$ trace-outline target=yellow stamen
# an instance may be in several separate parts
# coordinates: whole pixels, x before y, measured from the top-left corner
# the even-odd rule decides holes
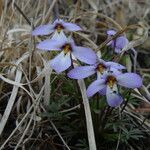
[[[64,27],[60,24],[57,24],[55,28],[56,29],[59,34]]]
[[[105,68],[106,67],[102,64],[99,64],[97,68],[97,70],[101,73],[103,73]]]
[[[113,86],[116,82],[116,78],[113,76],[108,76],[107,79],[107,83],[111,89],[112,87],[113,89]]]
[[[66,55],[70,50],[71,52],[71,46],[68,44],[67,44],[63,46],[63,50]]]

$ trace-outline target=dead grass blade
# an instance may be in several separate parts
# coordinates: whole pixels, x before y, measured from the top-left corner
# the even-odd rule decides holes
[[[19,87],[15,85],[14,85],[10,98],[8,101],[8,103],[2,118],[0,124],[0,135],[1,135],[3,131],[8,119],[14,104],[14,102],[15,102]],[[22,76],[22,72],[18,70],[17,69],[15,81],[16,83],[20,83]]]
[[[45,84],[44,95],[44,103],[46,107],[49,105],[50,100],[51,86],[50,81],[52,70],[50,66],[49,66],[47,62],[45,62],[45,82],[44,86]]]
[[[89,103],[89,101],[86,94],[86,89],[85,85],[84,80],[78,80],[78,82],[82,96],[84,107],[86,119],[87,133],[88,134],[89,148],[91,150],[95,150],[97,149],[96,146],[94,131],[92,120],[90,108]]]

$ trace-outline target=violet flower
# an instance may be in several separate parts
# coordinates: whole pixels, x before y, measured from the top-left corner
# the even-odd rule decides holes
[[[61,19],[56,19],[53,24],[41,25],[37,27],[32,31],[32,35],[47,35],[53,33],[54,33],[52,37],[52,39],[60,40],[64,38],[65,35],[63,31],[65,30],[72,31],[77,31],[82,30],[79,26],[73,23],[69,23],[64,21]]]
[[[49,62],[50,66],[58,73],[60,73],[65,70],[69,68],[71,65],[71,60],[72,58],[76,58],[83,62],[88,64],[92,64],[96,63],[96,59],[97,57],[93,50],[89,48],[78,46],[76,46],[73,40],[74,39],[67,39],[67,38],[63,40],[58,42],[59,41],[53,40],[47,40],[40,42],[37,46],[37,48],[45,50],[50,50],[62,51],[56,57]]]
[[[109,42],[110,43],[106,44],[110,46],[115,49],[113,50],[117,53],[121,53],[121,50],[129,43],[128,39],[124,36],[120,36],[115,39]],[[116,31],[112,30],[108,30],[107,32],[108,38],[116,34]]]
[[[105,91],[106,97],[107,102],[109,106],[114,107],[119,106],[123,101],[123,99],[120,94],[119,94],[117,85],[123,86],[127,88],[131,88],[132,89],[137,88],[142,86],[142,78],[138,75],[134,73],[125,73],[123,74],[118,74],[120,75],[112,74],[106,74],[100,79],[98,79],[92,83],[91,83],[87,89],[87,96],[89,97],[93,96],[93,95],[101,90]]]
[[[96,63],[92,65],[88,66],[80,66],[75,68],[68,72],[70,73],[66,74],[68,75],[68,77],[75,79],[82,79],[94,74],[95,73],[97,73],[97,78],[100,78],[102,74],[103,75],[105,72],[110,71],[114,72],[118,74],[122,73],[118,70],[126,69],[125,68],[124,66],[114,62],[109,61],[107,62],[101,59],[97,58],[96,61]]]

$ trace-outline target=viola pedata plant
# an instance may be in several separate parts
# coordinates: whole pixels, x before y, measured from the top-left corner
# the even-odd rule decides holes
[[[122,71],[126,69],[126,67],[116,62],[103,60],[103,59],[98,57],[96,53],[90,48],[79,46],[77,46],[72,38],[65,35],[65,30],[72,31],[82,31],[81,27],[73,23],[66,22],[61,19],[56,19],[53,24],[42,25],[34,29],[31,35],[47,35],[52,34],[51,38],[43,41],[37,44],[37,48],[43,51],[57,51],[60,53],[48,62],[51,68],[55,70],[57,73],[61,73],[71,67],[74,67],[67,74],[68,77],[74,79],[81,79],[86,78],[94,74],[97,74],[96,80],[89,85],[87,89],[87,97],[91,97],[97,92],[102,95],[106,95],[106,98],[109,106],[113,107],[117,107],[123,102],[123,98],[118,91],[118,86],[123,86],[127,88],[132,88],[130,89],[138,88],[142,86],[142,78],[138,74],[134,73],[123,73]],[[115,39],[109,42],[106,46],[111,46],[114,50],[114,52],[120,54],[122,49],[129,43],[128,39],[124,36],[120,36]],[[72,66],[74,60],[78,60],[88,65],[80,66],[75,66],[77,67]],[[116,34],[116,30],[108,30],[107,33],[108,38]]]
[[[82,31],[81,27],[74,23],[65,22],[64,20],[60,19],[56,19],[53,24],[42,25],[36,28],[32,32],[33,36],[43,35],[47,35],[49,38],[39,43],[35,46],[40,50],[45,52],[58,53],[58,54],[48,61],[48,65],[58,74],[59,74],[65,71],[66,75],[71,79],[75,79],[79,80],[88,78],[86,94],[87,94],[87,97],[91,98],[90,103],[95,94],[98,96],[98,101],[101,101],[101,99],[105,99],[107,103],[107,107],[112,109],[121,106],[125,98],[124,95],[125,88],[131,89],[140,88],[142,85],[142,79],[137,73],[126,72],[126,66],[114,61],[110,60],[106,60],[99,57],[97,53],[93,51],[90,47],[84,47],[76,44],[76,43],[72,36],[68,36],[65,33],[77,31]],[[122,49],[129,43],[128,39],[123,35],[119,35],[118,37],[110,41],[106,46],[111,47],[116,55],[120,55],[122,53]],[[107,30],[106,33],[107,38],[114,36],[117,32],[114,30]],[[104,117],[101,116],[105,114],[101,114],[100,118],[103,118]],[[100,119],[101,123],[102,120]],[[72,35],[74,34],[69,34]]]

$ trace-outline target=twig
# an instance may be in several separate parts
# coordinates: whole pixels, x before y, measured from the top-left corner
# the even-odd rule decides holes
[[[126,105],[127,106],[131,92],[129,90],[129,96],[127,100],[126,100],[124,105],[122,109],[121,110],[121,115],[122,113],[125,109]]]
[[[22,15],[29,25],[33,25],[32,24],[28,18],[19,7],[14,1],[14,5],[16,8],[21,14]]]
[[[60,133],[57,129],[53,122],[51,120],[50,122],[52,126],[55,130],[62,141],[64,145],[65,145],[68,150],[71,150],[64,140]]]
[[[121,113],[124,111],[126,106],[127,106],[129,100],[128,98],[125,102],[125,103],[121,111]]]

